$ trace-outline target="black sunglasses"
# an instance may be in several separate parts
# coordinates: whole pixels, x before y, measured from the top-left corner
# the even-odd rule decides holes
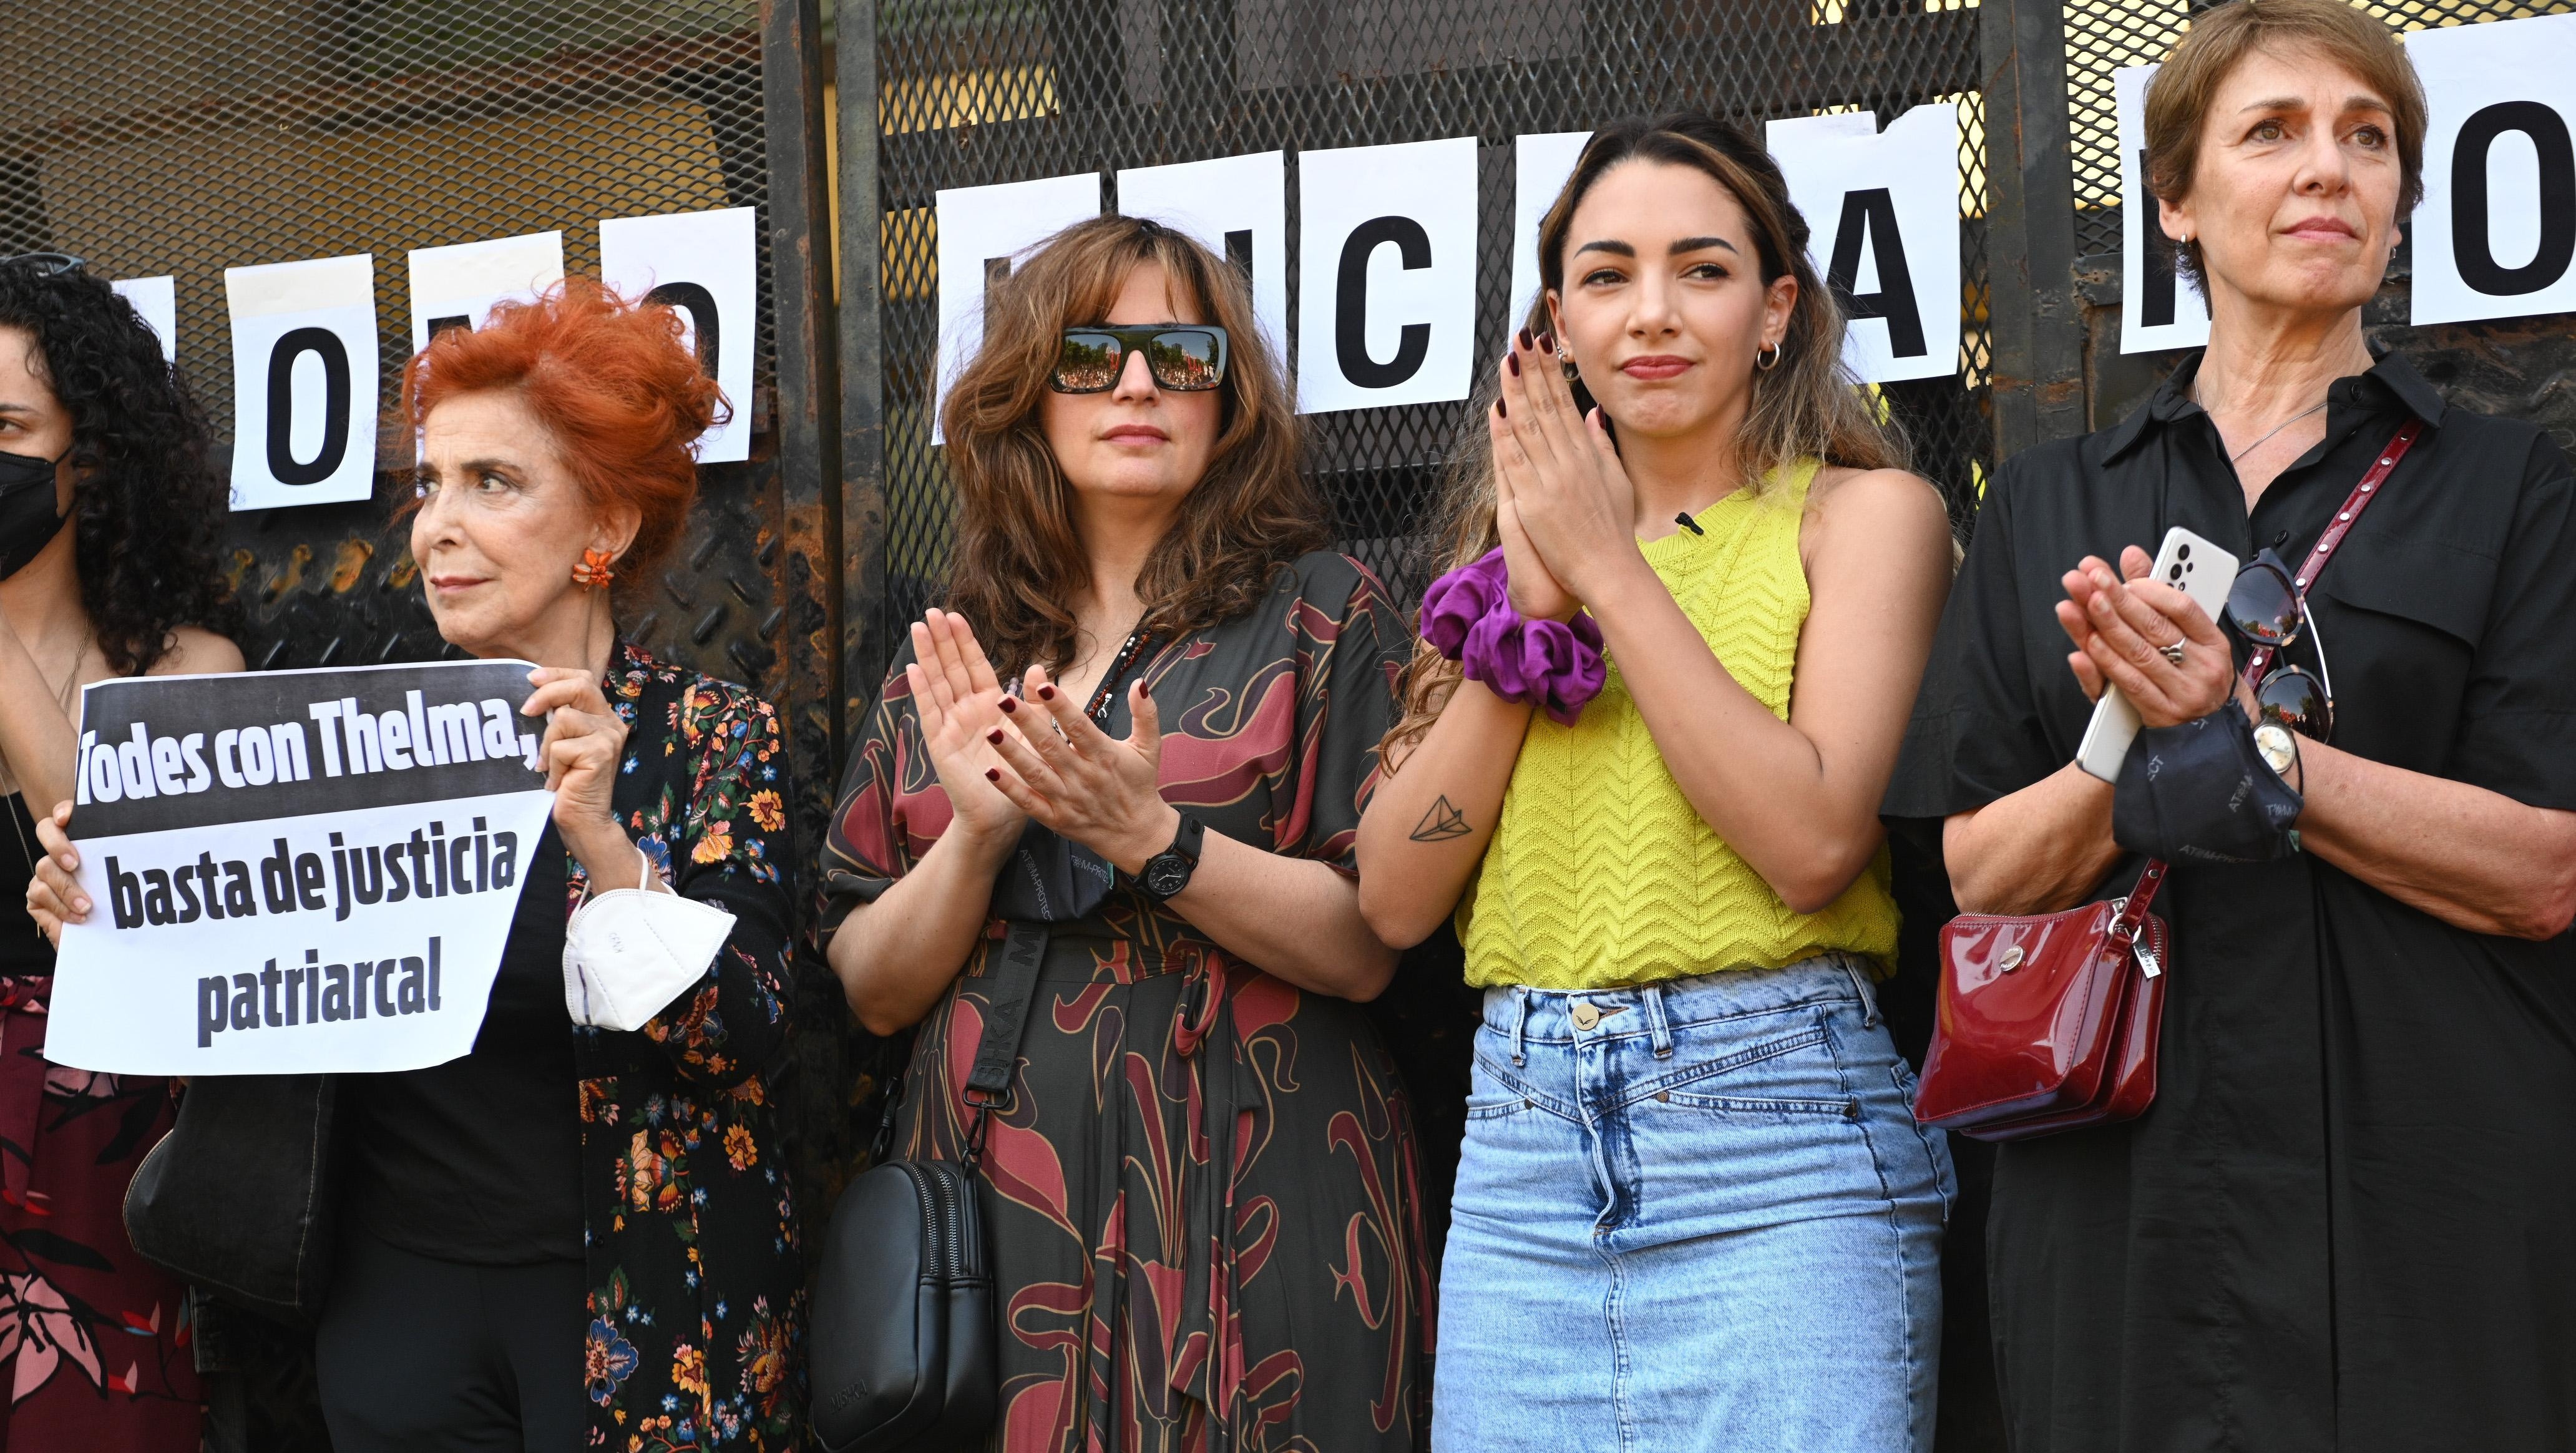
[[[1066,328],[1049,384],[1054,391],[1071,394],[1101,393],[1116,387],[1130,351],[1142,351],[1156,386],[1181,393],[1211,390],[1223,383],[1228,361],[1228,339],[1224,328],[1211,325],[1151,325],[1130,327],[1098,326]]]
[[[2253,689],[2262,719],[2276,722],[2320,742],[2330,741],[2333,725],[2333,694],[2321,634],[2291,571],[2273,549],[2266,548],[2241,569],[2231,587],[2226,606],[2228,621],[2252,643],[2274,650],[2275,662]],[[2304,633],[2314,638],[2321,681],[2297,666],[2279,665],[2279,657]]]
[[[65,253],[53,251],[40,251],[19,254],[0,258],[0,266],[26,265],[38,276],[50,276],[80,269],[86,266],[84,259]]]

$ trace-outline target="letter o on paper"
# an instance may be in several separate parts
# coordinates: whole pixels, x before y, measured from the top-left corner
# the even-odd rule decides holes
[[[345,346],[337,334],[319,327],[300,327],[284,333],[272,349],[268,371],[267,460],[271,474],[282,484],[298,486],[317,484],[329,479],[338,469],[346,454],[352,406],[351,369]],[[295,461],[289,437],[294,416],[292,374],[298,359],[307,352],[315,356],[323,368],[325,385],[322,443],[313,461]]]
[[[253,785],[268,785],[274,778],[274,764],[270,740],[265,732],[255,730],[242,733],[237,744],[244,780]]]
[[[1387,215],[1368,220],[1352,230],[1344,244],[1337,273],[1335,319],[1335,357],[1341,372],[1353,383],[1366,388],[1391,388],[1412,378],[1422,367],[1430,347],[1430,323],[1404,324],[1394,359],[1380,364],[1369,355],[1366,344],[1367,276],[1370,259],[1378,247],[1391,242],[1398,247],[1401,266],[1410,271],[1432,266],[1431,240],[1418,220],[1400,215]]]
[[[644,301],[687,312],[693,331],[693,348],[704,373],[712,379],[717,373],[719,354],[719,322],[717,306],[710,290],[698,283],[679,281],[658,284],[647,293]]]
[[[2462,281],[2477,292],[2493,296],[2517,296],[2541,291],[2561,279],[2576,256],[2576,147],[2563,116],[2538,101],[2515,100],[2483,107],[2462,123],[2454,145],[2452,168],[2452,222],[2454,262]],[[2489,158],[2492,143],[2509,130],[2529,136],[2537,153],[2539,242],[2532,259],[2518,267],[2501,267],[2492,252]]]

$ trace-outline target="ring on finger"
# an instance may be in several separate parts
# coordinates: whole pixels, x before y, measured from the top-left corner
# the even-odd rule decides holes
[[[2159,652],[2172,664],[2179,666],[2184,663],[2186,652],[2185,643],[2179,640],[2158,647]]]

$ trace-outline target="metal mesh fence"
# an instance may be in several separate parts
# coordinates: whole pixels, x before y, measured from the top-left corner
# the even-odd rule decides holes
[[[765,203],[769,193],[758,0],[563,0],[539,6],[497,0],[93,1],[73,6],[11,6],[0,18],[11,61],[0,82],[0,251],[68,250],[105,278],[175,277],[178,365],[205,403],[227,460],[235,394],[223,273],[229,267],[367,252],[374,254],[383,404],[391,404],[410,345],[407,250],[559,228],[568,272],[597,274],[599,219]],[[253,666],[304,666],[427,655],[438,650],[404,549],[383,534],[381,503],[236,514],[233,579],[253,621],[245,648]],[[752,622],[706,633],[690,574],[732,565],[685,546],[673,590],[641,607],[642,636],[719,675],[759,679],[773,665]],[[755,534],[735,468],[715,467],[693,536]],[[755,398],[735,401],[764,423],[776,355],[765,243]],[[378,465],[404,466],[407,445],[388,441]]]
[[[1260,152],[1385,144],[1473,134],[1481,148],[1476,358],[1494,357],[1507,328],[1514,135],[1589,129],[1625,115],[1703,106],[1748,124],[1839,109],[1874,109],[1883,124],[1917,103],[1962,98],[1963,303],[1970,326],[1956,377],[1884,386],[1886,404],[1913,434],[1918,462],[1964,512],[1987,465],[1983,123],[1976,10],[1953,0],[1736,0],[1714,5],[1662,0],[1152,0],[1115,7],[1061,0],[877,0],[885,390],[886,590],[878,619],[861,624],[886,643],[936,595],[951,535],[951,494],[929,432],[936,325],[934,192],[946,188]],[[1426,583],[1415,535],[1467,406],[1439,403],[1308,416],[1308,464],[1335,508],[1344,542],[1408,600]],[[1290,179],[1288,240],[1296,247],[1296,184]],[[1296,316],[1297,259],[1290,257],[1291,318]]]
[[[2159,61],[2187,29],[2190,15],[2210,6],[2202,0],[2073,0],[2064,11],[2070,137],[2077,212],[2077,255],[2086,257],[2121,252],[2120,170],[2113,76],[2120,69]],[[2576,0],[2355,0],[2356,5],[2402,32],[2576,11]]]

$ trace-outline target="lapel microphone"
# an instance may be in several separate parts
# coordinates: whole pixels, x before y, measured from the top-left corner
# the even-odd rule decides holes
[[[1697,535],[1705,536],[1705,530],[1700,526],[1696,522],[1686,510],[1677,514],[1675,518],[1677,524]]]

